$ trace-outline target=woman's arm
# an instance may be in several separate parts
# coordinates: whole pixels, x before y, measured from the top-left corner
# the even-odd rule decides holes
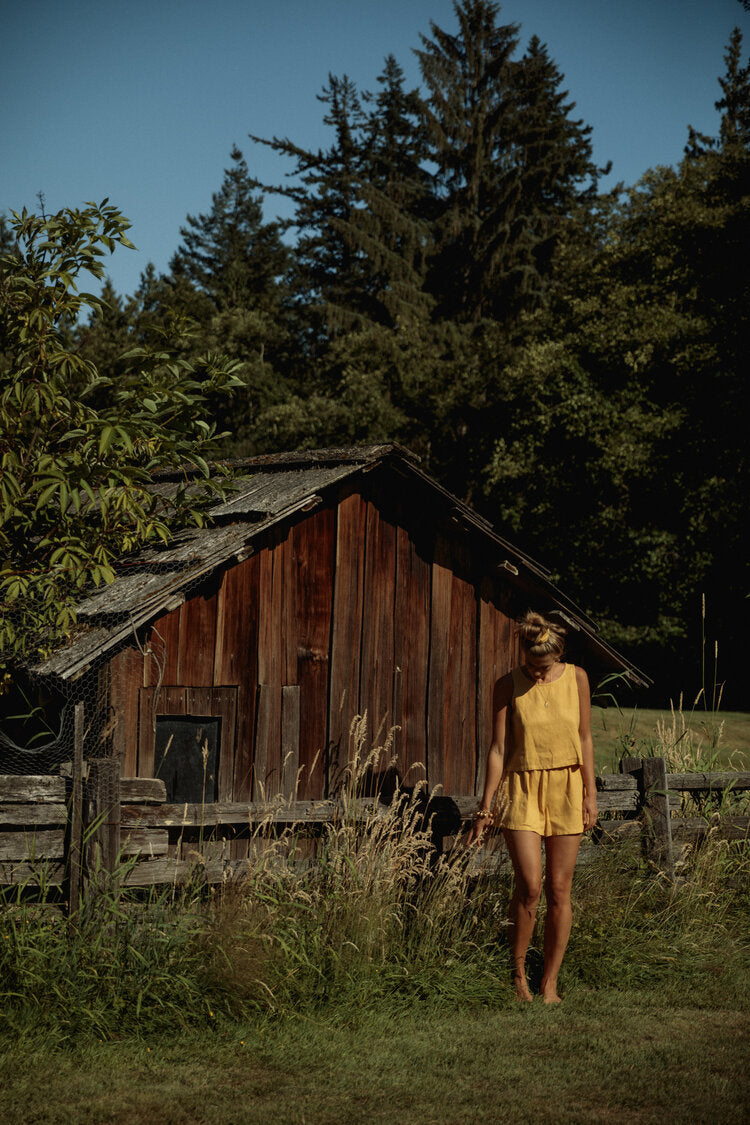
[[[512,694],[512,675],[508,674],[496,682],[493,694],[493,736],[487,759],[484,788],[479,810],[482,813],[489,813],[498,787],[502,778],[505,750],[506,726]],[[474,819],[465,841],[467,846],[479,839],[484,828],[490,820],[489,816],[481,816]]]
[[[592,829],[595,825],[598,817],[598,810],[594,763],[593,740],[591,732],[591,712],[590,689],[587,674],[582,668],[576,667],[576,675],[578,688],[580,717],[579,724],[579,732],[582,754],[582,772],[584,785],[583,810],[583,822],[584,830]]]

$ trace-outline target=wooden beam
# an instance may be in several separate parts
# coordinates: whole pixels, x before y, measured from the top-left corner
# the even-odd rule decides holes
[[[263,683],[258,686],[257,692],[255,744],[255,749],[253,767],[253,795],[256,801],[262,800],[266,792],[268,765],[268,748],[273,722],[273,712],[275,708],[276,694],[276,685],[270,685]]]
[[[166,800],[166,787],[163,780],[154,778],[122,777],[120,781],[120,799],[123,804],[131,803],[148,804],[163,804]]]
[[[34,827],[41,826],[65,826],[68,822],[68,807],[64,804],[45,803],[35,804],[14,804],[6,803],[0,804],[0,826]]]
[[[19,830],[0,833],[0,862],[17,861],[25,861],[31,864],[46,859],[63,857],[65,849],[65,831],[61,828],[56,829],[34,829],[29,831]]]
[[[315,801],[309,800],[282,807],[263,802],[198,804],[190,803],[164,805],[160,807],[131,805],[122,807],[121,829],[173,827],[208,827],[221,825],[256,826],[266,821],[277,825],[326,824],[344,815],[344,807],[340,802],[331,800]],[[356,808],[349,806],[346,816],[361,819],[371,816],[379,804],[378,798],[362,798],[356,802]]]
[[[696,791],[744,791],[750,789],[750,771],[730,771],[682,773],[668,773],[666,777],[669,790]]]
[[[67,796],[64,777],[45,775],[32,775],[26,776],[0,775],[0,802],[19,803],[25,802],[54,803],[64,802]]]
[[[37,887],[60,886],[64,884],[66,877],[66,866],[62,860],[48,859],[31,863],[24,860],[16,861],[0,862],[0,885],[19,885],[26,888]]]
[[[122,833],[120,856],[125,857],[131,857],[137,855],[145,859],[152,857],[167,856],[169,849],[169,832],[165,829],[132,829]]]

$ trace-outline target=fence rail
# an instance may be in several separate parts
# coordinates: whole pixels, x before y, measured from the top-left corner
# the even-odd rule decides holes
[[[302,801],[292,804],[246,803],[168,804],[164,784],[158,779],[120,778],[116,761],[89,761],[80,795],[70,779],[53,776],[0,776],[0,885],[60,886],[70,901],[78,901],[78,887],[107,871],[121,870],[125,885],[140,886],[182,882],[198,874],[208,882],[224,881],[246,870],[253,839],[292,828],[300,838],[318,835],[324,827],[346,816],[364,822],[386,807],[376,795],[345,804],[338,800]],[[710,816],[679,816],[686,795],[699,800],[711,795],[750,790],[750,772],[667,773],[663,758],[628,759],[623,762],[623,773],[597,776],[600,819],[597,828],[579,854],[579,863],[592,862],[607,845],[629,837],[639,838],[645,851],[668,872],[673,870],[673,844],[699,841],[712,827]],[[451,849],[467,826],[478,802],[475,796],[432,796],[422,810],[438,852]],[[749,816],[723,813],[717,829],[724,838],[748,838]],[[489,833],[488,843],[479,856],[479,863],[497,864],[503,861],[497,833]]]

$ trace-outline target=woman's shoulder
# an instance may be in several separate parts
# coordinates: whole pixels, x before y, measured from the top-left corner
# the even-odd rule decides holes
[[[589,689],[589,679],[587,673],[582,667],[575,665],[570,665],[574,672],[579,689],[584,688],[587,692]]]

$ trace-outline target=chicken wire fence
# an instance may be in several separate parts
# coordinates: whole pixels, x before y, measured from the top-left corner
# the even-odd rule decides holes
[[[154,636],[153,622],[148,621],[137,627],[133,621],[123,629],[122,614],[115,624],[119,640],[113,645],[106,636],[106,625],[102,621],[82,622],[75,626],[71,639],[56,646],[48,658],[16,665],[0,679],[0,775],[38,775],[67,773],[73,760],[76,740],[76,705],[81,704],[83,756],[89,761],[121,758],[123,741],[134,738],[136,732],[117,730],[127,721],[112,698],[110,661],[124,647],[139,650],[144,659],[148,658],[154,671],[149,682],[153,689],[152,719],[155,725],[166,654],[166,645],[153,646],[148,640]],[[69,676],[55,672],[72,646],[84,643],[91,637],[92,658],[86,667]],[[205,575],[183,582],[177,597],[187,600],[206,582]],[[6,602],[0,609],[1,616],[21,619],[22,613]],[[101,637],[101,652],[95,653],[96,641]],[[116,614],[110,613],[110,625]]]

